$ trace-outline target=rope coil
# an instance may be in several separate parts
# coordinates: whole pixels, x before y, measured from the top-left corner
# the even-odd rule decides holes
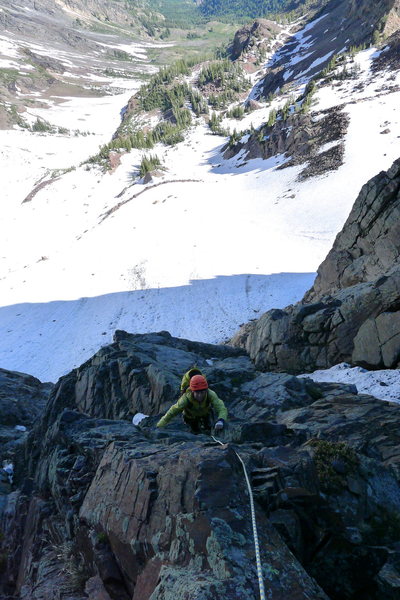
[[[250,482],[245,464],[243,460],[235,449],[234,451],[242,465],[244,473],[249,494],[252,522],[255,551],[257,572],[259,587],[260,596],[260,600],[266,600],[262,569],[260,554],[258,535],[257,528],[253,495]],[[223,443],[212,435],[211,436],[213,440],[221,445],[225,445]]]

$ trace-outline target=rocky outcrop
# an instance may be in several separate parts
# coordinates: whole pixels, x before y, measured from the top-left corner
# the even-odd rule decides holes
[[[68,13],[72,12],[83,17],[94,18],[103,21],[125,24],[136,20],[136,15],[133,15],[126,3],[115,2],[108,0],[90,0],[83,2],[79,0],[59,0],[59,6]]]
[[[5,460],[12,462],[16,448],[26,436],[26,431],[31,429],[36,420],[40,417],[50,394],[53,384],[44,384],[32,376],[17,372],[0,369],[0,467]]]
[[[400,264],[400,158],[393,165],[387,172],[382,172],[364,185],[341,231],[336,238],[333,247],[319,268],[315,283],[305,297],[306,301],[315,301],[327,295],[331,295],[339,290],[360,283],[377,281],[384,275]]]
[[[329,600],[356,599],[368,588],[370,600],[395,597],[398,573],[397,539],[400,533],[400,460],[398,424],[400,407],[357,394],[354,386],[323,384],[285,374],[259,373],[242,350],[172,338],[168,333],[138,335],[116,332],[115,341],[57,383],[42,418],[17,454],[13,492],[0,496],[1,554],[0,594],[31,600],[69,599],[142,600],[183,600],[188,597],[205,600],[221,596],[229,600],[254,600],[259,597],[249,499],[240,457],[244,462],[252,482],[265,588],[272,600],[290,597]],[[174,400],[182,372],[197,363],[228,407],[231,421],[218,444],[206,434],[192,435],[178,417],[163,431],[153,428],[158,416]],[[151,415],[138,426],[131,424],[131,415],[139,411]]]
[[[56,20],[64,19],[66,25],[77,19],[82,21],[93,22],[94,20],[132,26],[138,19],[138,15],[145,15],[146,3],[142,3],[135,7],[135,11],[132,11],[126,3],[116,2],[112,0],[89,0],[85,2],[78,0],[23,0],[16,0],[9,6],[10,3],[5,3],[5,11],[2,11],[2,20],[6,21],[7,25],[13,29],[19,25],[21,28],[21,33],[25,33],[25,26],[28,26],[24,17],[19,11],[20,7],[29,9],[33,21],[37,20],[42,21],[42,17],[45,16],[50,30],[54,27]]]
[[[390,71],[396,71],[400,69],[400,31],[397,31],[386,40],[385,44],[372,63],[372,69],[374,73],[381,72],[386,69]]]
[[[387,17],[383,21],[383,28],[382,32],[385,38],[391,35],[396,32],[400,29],[400,0],[395,0],[387,14]]]
[[[267,42],[278,34],[281,28],[277,23],[264,19],[258,19],[250,24],[244,26],[236,32],[234,38],[231,49],[231,57],[233,61],[240,58],[243,53],[252,49],[259,53],[266,49]]]
[[[296,165],[305,165],[297,178],[306,179],[338,168],[343,162],[344,147],[343,140],[348,128],[349,118],[339,105],[329,109],[309,114],[294,113],[285,118],[281,117],[271,126],[265,125],[255,132],[245,137],[246,141],[226,146],[224,153],[224,158],[228,159],[240,153],[243,161],[261,157],[267,159],[279,155],[284,155],[287,159],[279,168],[285,168]],[[328,150],[324,150],[325,143],[331,146]]]
[[[320,267],[313,287],[300,303],[283,310],[273,310],[266,313],[258,320],[246,325],[232,340],[233,345],[245,348],[259,369],[298,372],[325,368],[344,361],[370,368],[393,368],[399,366],[400,359],[400,159],[387,171],[379,174],[364,185],[342,230],[338,235],[332,249]]]

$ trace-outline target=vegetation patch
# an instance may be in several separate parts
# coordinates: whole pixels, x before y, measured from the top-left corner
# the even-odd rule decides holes
[[[346,479],[347,475],[354,473],[359,462],[356,452],[344,442],[331,442],[324,440],[315,439],[310,442],[310,446],[314,448],[314,460],[321,488],[325,492],[339,492],[346,484]]]
[[[45,120],[41,119],[38,117],[34,123],[32,124],[31,129],[34,132],[52,132],[53,130],[53,126]]]
[[[231,109],[227,112],[226,117],[239,120],[243,118],[245,113],[245,108],[241,105],[237,105]]]
[[[66,576],[65,591],[73,592],[82,590],[89,576],[88,568],[82,555],[76,551],[75,545],[71,541],[67,541],[54,546],[57,559],[63,564],[63,574]]]
[[[139,172],[140,178],[143,178],[146,174],[156,170],[162,170],[163,168],[162,162],[160,158],[156,155],[151,154],[148,156],[144,156],[141,161]]]
[[[178,27],[186,29],[197,26],[205,21],[203,16],[196,5],[192,0],[157,0],[154,4],[154,8],[162,14],[165,18],[165,23],[166,27]]]
[[[4,68],[0,68],[0,84],[7,86],[15,82],[18,78],[19,74],[18,70],[14,69]]]
[[[38,117],[36,120],[30,127],[25,121],[23,126],[29,129],[33,132],[42,133],[56,134],[63,135],[71,135],[78,136],[80,135],[85,136],[90,135],[90,132],[84,131],[76,130],[72,132],[67,128],[60,126],[56,126],[51,124],[47,121]]]
[[[162,68],[150,78],[149,82],[142,86],[134,98],[131,109],[124,119],[112,141],[101,147],[98,153],[86,162],[97,163],[107,168],[110,151],[129,151],[133,148],[142,149],[151,149],[158,143],[173,145],[183,141],[185,131],[192,125],[193,115],[197,117],[209,114],[209,106],[224,107],[238,98],[238,94],[248,88],[249,83],[241,67],[226,60],[211,61],[203,57],[207,64],[200,72],[197,83],[200,90],[184,80],[191,74],[193,66],[198,65],[198,56],[186,59],[182,59],[167,67]],[[211,132],[225,136],[230,134],[221,127],[222,116],[214,113],[209,120]],[[156,125],[150,126],[145,115],[150,112],[161,119]],[[243,107],[238,106],[232,109],[232,117],[241,118],[244,113]],[[207,93],[202,93],[203,88]]]
[[[324,5],[328,3],[328,0],[307,0],[303,1],[297,0],[231,0],[229,3],[224,0],[203,0],[200,5],[200,10],[203,15],[208,18],[217,18],[228,21],[235,20],[248,21],[252,19],[263,17],[271,17],[276,14],[288,13],[292,18],[296,18],[300,14],[317,9],[321,9]]]
[[[105,544],[109,542],[109,540],[107,534],[104,532],[99,532],[96,537],[97,538],[97,542],[101,544]]]
[[[249,86],[249,81],[240,65],[232,62],[227,59],[212,62],[203,67],[199,75],[197,83],[200,90],[207,98],[211,107],[221,109],[225,108],[230,104],[238,100],[241,92],[246,92]]]

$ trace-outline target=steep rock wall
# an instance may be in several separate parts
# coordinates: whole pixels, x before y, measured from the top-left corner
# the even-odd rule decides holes
[[[165,332],[135,336],[117,331],[114,344],[101,349],[91,360],[61,379],[55,387],[42,418],[16,453],[16,472],[12,492],[0,494],[0,554],[1,558],[0,595],[25,600],[187,600],[210,600],[220,596],[228,600],[254,600],[259,597],[248,491],[237,450],[245,463],[252,483],[265,589],[272,600],[307,597],[313,600],[356,598],[368,588],[371,600],[396,594],[398,523],[400,512],[399,406],[356,395],[354,386],[319,384],[285,374],[259,373],[241,350],[175,339]],[[221,435],[222,446],[205,434],[192,435],[178,417],[163,431],[153,428],[161,412],[174,400],[173,387],[186,367],[195,363],[200,366],[229,409],[229,426]],[[138,427],[131,424],[130,414],[140,408],[150,416]],[[157,367],[156,387],[150,386],[149,365]]]
[[[342,230],[338,235],[332,249],[320,267],[314,285],[301,302],[284,310],[273,310],[266,313],[258,320],[244,326],[232,340],[232,344],[246,349],[259,369],[285,371],[296,373],[329,367],[343,361],[371,368],[394,368],[400,364],[400,162],[399,158],[388,171],[379,174],[364,185]]]

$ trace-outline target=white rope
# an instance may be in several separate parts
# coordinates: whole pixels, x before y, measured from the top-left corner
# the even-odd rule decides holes
[[[252,520],[254,542],[256,559],[258,582],[259,582],[260,600],[266,600],[262,569],[260,554],[259,544],[256,521],[254,504],[253,495],[250,482],[244,461],[242,459],[238,453],[234,450],[235,453],[242,465],[246,481],[249,494]],[[213,440],[221,445],[225,444],[219,440],[212,435],[211,436]]]

